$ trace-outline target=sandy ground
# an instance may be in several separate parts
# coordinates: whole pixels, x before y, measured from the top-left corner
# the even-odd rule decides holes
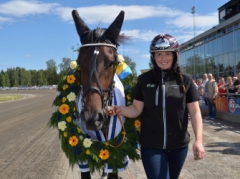
[[[19,93],[27,95],[24,99],[8,102],[0,103],[0,179],[79,179],[79,174],[78,167],[70,168],[67,160],[60,147],[60,142],[58,138],[58,134],[56,129],[51,129],[46,126],[54,109],[51,105],[56,94],[54,90],[28,90],[26,91],[0,91],[0,94]],[[206,152],[205,158],[197,162],[193,160],[192,145],[194,138],[193,132],[189,124],[189,131],[192,137],[187,159],[181,174],[180,179],[240,179],[240,124],[217,119],[214,121],[203,120],[204,124],[204,144]],[[129,169],[119,174],[124,179],[132,178],[137,179],[146,179],[144,171],[140,160],[136,163],[130,162]],[[100,179],[100,173],[94,173],[92,179]]]

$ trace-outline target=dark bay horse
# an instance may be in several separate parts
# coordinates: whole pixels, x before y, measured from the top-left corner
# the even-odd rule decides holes
[[[80,48],[79,55],[77,61],[80,67],[79,77],[79,81],[81,88],[81,103],[82,107],[80,113],[80,118],[84,123],[87,130],[94,130],[92,131],[102,130],[105,134],[109,121],[109,116],[106,115],[106,111],[108,107],[112,104],[112,99],[113,95],[112,93],[114,86],[114,77],[117,64],[118,66],[117,49],[119,43],[124,42],[124,38],[128,37],[119,34],[123,23],[124,17],[124,13],[122,10],[119,14],[109,27],[105,29],[99,27],[93,30],[89,29],[89,28],[81,18],[76,10],[72,10],[72,14],[79,37],[82,45]],[[82,179],[90,179],[91,177],[89,172],[81,172]],[[118,178],[117,174],[110,174],[108,175],[108,179],[114,178]]]

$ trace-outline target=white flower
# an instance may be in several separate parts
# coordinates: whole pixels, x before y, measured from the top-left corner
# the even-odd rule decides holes
[[[66,121],[62,121],[58,122],[58,129],[62,130],[63,131],[67,128],[66,123]]]
[[[75,101],[76,96],[75,93],[71,92],[67,95],[67,97],[69,102],[74,101]]]
[[[85,138],[83,142],[84,147],[89,148],[90,148],[90,147],[93,142],[92,143],[91,139],[87,138]]]
[[[83,136],[81,135],[79,135],[79,139],[82,140],[83,138]]]
[[[70,66],[71,69],[75,69],[77,66],[77,62],[75,61],[71,61]]]

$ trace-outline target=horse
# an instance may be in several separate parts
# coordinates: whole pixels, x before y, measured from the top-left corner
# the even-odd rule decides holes
[[[78,101],[79,110],[79,117],[81,120],[80,125],[82,130],[85,130],[86,133],[93,133],[96,131],[101,131],[105,134],[108,133],[109,128],[110,118],[107,114],[108,107],[112,105],[113,97],[113,90],[116,84],[116,68],[119,62],[117,56],[118,56],[117,49],[119,43],[123,42],[127,37],[120,34],[120,32],[124,19],[124,11],[121,11],[108,28],[103,28],[97,27],[96,29],[92,30],[88,27],[79,15],[77,11],[73,9],[72,15],[76,28],[78,34],[82,45],[79,50],[79,54],[77,60],[78,65],[80,66],[80,70],[78,79],[80,86],[81,96]],[[90,179],[91,175],[89,171],[80,168],[81,170],[81,179]],[[108,179],[113,179],[118,178],[118,174],[109,172],[108,175]],[[122,98],[124,98],[123,94]]]

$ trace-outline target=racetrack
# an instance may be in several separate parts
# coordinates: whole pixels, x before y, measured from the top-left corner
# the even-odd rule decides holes
[[[57,130],[46,126],[54,109],[52,103],[56,95],[55,90],[19,90],[15,91],[0,91],[0,94],[8,93],[17,94],[15,93],[25,94],[25,98],[18,100],[8,102],[0,103],[0,179],[78,179],[79,175],[77,165],[73,170],[68,166],[68,161],[61,150],[60,143]],[[201,161],[194,161],[192,151],[193,133],[189,124],[189,130],[192,137],[187,160],[182,171],[180,179],[240,179],[240,124],[233,123],[219,119],[214,121],[210,121],[204,120],[204,143],[206,154],[205,158]],[[125,171],[120,173],[123,179],[128,179],[130,174],[135,179],[146,179],[146,177],[140,161],[135,163],[130,162],[129,169],[129,174]],[[95,173],[92,178],[99,179],[99,174]]]

